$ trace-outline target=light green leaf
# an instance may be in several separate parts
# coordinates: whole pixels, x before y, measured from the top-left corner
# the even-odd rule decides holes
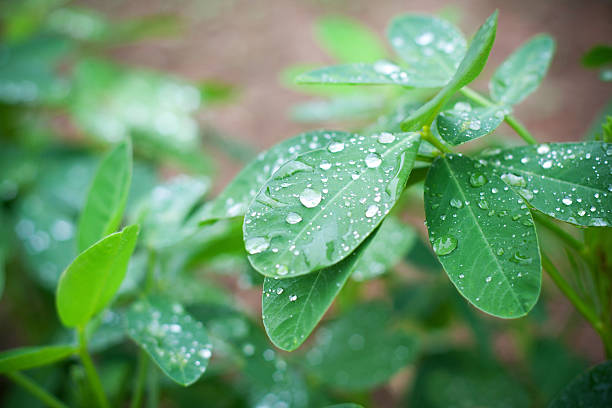
[[[464,297],[481,310],[497,317],[514,318],[526,315],[537,302],[541,285],[541,265],[537,238],[531,215],[524,202],[514,191],[507,186],[493,169],[469,158],[459,155],[448,155],[435,160],[428,174],[425,185],[425,209],[430,241],[450,279]]]
[[[556,143],[517,147],[495,152],[491,155],[485,156],[486,161],[499,170],[502,174],[502,179],[525,199],[531,205],[540,211],[560,220],[583,226],[606,226],[612,224],[612,174],[610,170],[612,163],[612,144],[600,142],[583,142],[579,143]]]
[[[292,351],[298,348],[307,338],[321,319],[354,270],[356,264],[367,249],[371,241],[375,240],[380,231],[378,231],[349,256],[339,263],[308,275],[285,279],[278,279],[266,277],[264,281],[262,297],[262,314],[264,326],[271,341],[278,347],[284,350]]]
[[[385,58],[387,54],[385,47],[375,33],[365,26],[355,20],[340,16],[320,18],[316,23],[315,30],[316,37],[323,48],[334,58],[341,62],[373,62],[377,60]]]
[[[534,91],[535,91],[546,74],[554,53],[555,47],[555,43],[551,36],[545,35],[537,35],[524,44],[504,61],[496,71],[493,76],[489,84],[490,93],[493,100],[503,105],[513,105],[519,103]]]
[[[608,117],[612,118],[612,100],[610,100],[597,115],[591,123],[587,132],[584,137],[585,140],[595,140],[612,141],[612,134],[610,140],[604,139],[605,132],[602,127],[608,122]]]
[[[411,227],[403,223],[394,217],[389,216],[381,224],[380,229],[372,239],[372,243],[368,247],[364,249],[363,254],[357,263],[352,278],[357,281],[362,281],[371,279],[383,274],[398,263],[416,242],[417,236],[415,230]]]
[[[323,381],[326,385],[348,390],[358,390],[369,389],[385,382],[414,359],[417,348],[417,338],[399,329],[394,329],[390,320],[391,312],[387,306],[379,303],[361,304],[346,314],[324,326],[316,332],[314,345],[306,354],[305,362],[309,372]]]
[[[340,121],[353,120],[361,120],[374,117],[380,113],[385,106],[385,100],[381,95],[361,94],[355,94],[357,95],[336,97],[328,100],[314,100],[291,107],[291,115],[294,120],[301,122]]]
[[[431,123],[446,101],[458,91],[476,78],[480,73],[484,67],[496,36],[497,22],[497,10],[484,22],[475,35],[464,57],[452,78],[436,96],[411,114],[402,124],[402,129],[410,131],[413,130],[419,130],[422,126]]]
[[[464,56],[467,48],[466,41],[459,29],[447,21],[432,16],[408,14],[396,18],[392,21],[388,30],[388,39],[399,56],[405,61],[411,72],[415,72],[423,78],[417,81],[425,84],[437,83],[439,87],[445,85],[453,76]]]
[[[403,189],[413,167],[420,139],[417,133],[399,134],[383,133],[369,136],[352,135],[348,140],[333,140],[326,147],[303,154],[281,166],[261,189],[249,207],[244,223],[244,239],[250,263],[265,276],[285,278],[306,274],[333,265],[343,259],[362,243],[376,228],[392,208]]]
[[[79,221],[77,241],[78,245],[78,251],[81,252],[105,236],[115,231],[120,223],[127,200],[130,187],[132,171],[132,154],[131,143],[128,139],[115,147],[102,161],[94,177]]]
[[[570,408],[577,407],[604,408],[612,406],[612,361],[607,361],[596,366],[575,378],[550,404],[548,408]]]
[[[459,102],[451,109],[443,111],[436,117],[436,126],[438,133],[443,140],[452,145],[456,146],[486,135],[492,133],[503,121],[506,114],[508,114],[509,110],[501,106],[477,107],[473,108],[468,102]]]
[[[263,184],[285,163],[292,160],[300,154],[326,146],[332,140],[341,142],[349,140],[353,133],[319,130],[300,134],[282,142],[262,153],[242,170],[224,190],[205,210],[202,219],[207,220],[236,217],[244,215],[248,206]]]
[[[127,270],[128,262],[136,243],[139,229],[137,225],[132,225],[119,232],[111,234],[93,245],[77,256],[61,275],[57,288],[56,301],[57,310],[61,321],[66,327],[83,327],[96,314],[106,307],[119,288]]]
[[[190,385],[199,379],[205,371],[212,354],[212,348],[206,330],[201,323],[185,312],[182,306],[159,297],[140,300],[134,304],[126,315],[127,333],[140,347],[144,349],[168,377],[179,384],[185,386]]]
[[[64,359],[70,356],[76,352],[76,347],[71,345],[55,345],[51,346],[31,347],[25,347],[4,351],[0,353],[0,374],[10,373],[16,371],[21,371],[36,367],[47,365]]]

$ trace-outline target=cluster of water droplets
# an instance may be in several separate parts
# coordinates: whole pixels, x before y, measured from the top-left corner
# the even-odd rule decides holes
[[[500,107],[473,108],[468,102],[461,101],[456,103],[452,109],[441,112],[436,120],[438,132],[443,139],[453,144],[459,144],[480,137],[487,135],[495,130],[509,112],[508,108]]]

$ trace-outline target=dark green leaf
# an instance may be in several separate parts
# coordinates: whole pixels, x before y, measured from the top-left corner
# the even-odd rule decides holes
[[[574,408],[578,407],[591,408],[606,408],[612,406],[612,361],[607,361],[596,366],[575,378],[550,404],[548,408]]]
[[[443,140],[454,146],[473,140],[491,133],[503,122],[505,116],[510,110],[500,106],[479,107],[473,108],[468,102],[459,102],[451,109],[443,111],[436,117],[436,126],[438,133]]]
[[[484,22],[475,35],[464,57],[452,78],[440,92],[428,102],[412,113],[402,124],[402,129],[407,130],[419,130],[422,126],[431,123],[446,101],[458,91],[476,78],[480,73],[484,67],[496,36],[497,22],[497,10]]]
[[[420,140],[418,134],[398,134],[382,133],[378,135],[367,136],[353,135],[347,140],[333,140],[326,147],[303,154],[281,166],[262,188],[249,207],[244,223],[244,239],[250,262],[259,272],[267,276],[285,278],[306,274],[332,265],[343,259],[362,243],[369,234],[373,232],[393,206],[401,193],[412,169]]]
[[[249,204],[262,186],[282,165],[296,157],[300,154],[326,146],[332,140],[343,142],[354,136],[352,133],[321,130],[303,133],[282,142],[261,154],[244,168],[223,191],[204,211],[203,220],[217,219],[235,217],[244,215]]]
[[[351,390],[369,389],[387,381],[396,373],[414,359],[417,348],[416,338],[400,330],[392,328],[389,318],[391,312],[384,304],[371,303],[361,305],[338,319],[324,326],[316,333],[314,345],[306,354],[305,362],[310,372],[330,386]]]
[[[537,238],[531,215],[522,198],[507,186],[492,168],[460,155],[448,155],[435,160],[426,179],[425,198],[426,217],[430,241],[450,279],[462,295],[478,308],[497,317],[514,318],[526,315],[537,302],[541,285],[541,265]]]
[[[608,64],[612,64],[612,46],[606,45],[596,45],[583,55],[582,60],[583,65],[590,68],[596,68]]]
[[[612,163],[612,144],[600,142],[584,142],[580,143],[556,143],[517,147],[496,152],[484,158],[502,173],[502,179],[525,199],[531,205],[540,211],[560,220],[583,226],[606,226],[612,224],[612,174],[610,170]]]
[[[79,253],[83,251],[97,241],[116,230],[120,223],[127,200],[130,187],[132,171],[132,154],[130,139],[118,145],[102,160],[91,185],[79,222],[77,240]]]
[[[127,270],[128,262],[135,246],[139,229],[137,225],[132,225],[119,232],[109,235],[84,251],[63,271],[58,284],[56,298],[56,305],[60,319],[66,327],[83,327],[96,314],[106,307],[112,299],[119,288]]]
[[[144,349],[169,378],[181,385],[187,386],[198,380],[205,371],[212,354],[212,348],[206,331],[201,322],[197,321],[185,311],[181,305],[157,297],[141,300],[134,304],[126,315],[127,329],[128,334],[138,345]]]
[[[494,74],[489,84],[489,87],[492,99],[502,105],[513,105],[519,103],[531,93],[536,90],[543,78],[546,74],[554,53],[555,43],[551,36],[545,35],[538,35],[533,38],[523,45],[501,64]]]
[[[52,346],[30,347],[25,347],[4,351],[0,353],[0,374],[26,370],[32,368],[50,364],[64,359],[70,356],[76,352],[76,347],[71,345],[56,345]]]
[[[334,58],[341,62],[373,62],[377,60],[385,58],[387,53],[384,46],[376,35],[371,30],[360,23],[351,19],[344,17],[338,16],[336,17],[327,17],[319,19],[316,24],[315,29],[316,37],[323,48]]]

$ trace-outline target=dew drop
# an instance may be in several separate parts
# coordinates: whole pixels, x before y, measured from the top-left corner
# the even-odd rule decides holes
[[[305,207],[309,208],[313,208],[317,206],[321,201],[322,197],[320,192],[307,188],[302,191],[299,197],[300,201]]]
[[[365,161],[367,167],[370,168],[376,168],[381,164],[382,160],[380,156],[375,153],[371,153],[366,156]]]
[[[302,218],[300,214],[293,212],[291,212],[287,214],[286,218],[286,222],[289,224],[296,224],[302,221]]]
[[[458,242],[456,238],[450,235],[437,238],[433,243],[433,248],[436,254],[440,256],[448,255],[456,249]]]
[[[280,287],[278,288],[277,288],[275,292],[276,292],[277,295],[279,295],[283,293],[284,289]]]
[[[344,143],[340,142],[332,142],[328,147],[329,152],[334,153],[339,152],[343,150],[345,146]]]
[[[542,168],[546,169],[550,169],[552,166],[552,161],[550,160],[548,160],[542,163]]]
[[[365,213],[365,216],[369,218],[371,218],[375,216],[379,210],[379,207],[376,205],[370,205],[367,209]]]
[[[550,149],[549,145],[543,144],[539,146],[538,146],[536,151],[537,151],[538,154],[545,154],[549,153]]]
[[[475,173],[471,175],[469,180],[470,184],[474,187],[480,187],[487,183],[488,181],[487,177],[484,174],[480,173]]]
[[[416,38],[415,41],[418,44],[423,46],[426,45],[430,44],[434,39],[434,35],[430,32],[425,32]]]
[[[391,133],[385,132],[383,132],[379,134],[378,138],[378,142],[382,144],[386,144],[391,143],[395,141],[395,136]]]
[[[293,302],[297,300],[298,296],[297,298],[297,295],[290,295],[289,297],[289,301]]]
[[[461,200],[454,198],[450,200],[450,205],[455,208],[461,208],[463,207],[463,203]]]
[[[521,254],[517,250],[514,254],[510,259],[511,262],[518,264],[524,265],[531,264],[533,260],[532,259],[532,258]]]
[[[323,170],[329,170],[332,166],[332,164],[330,162],[324,161],[318,166]]]
[[[268,249],[270,245],[270,241],[263,237],[254,237],[248,239],[245,243],[246,250],[250,254],[255,254],[260,253]]]
[[[504,173],[501,177],[503,181],[511,186],[516,187],[526,187],[527,184],[525,180],[522,176],[520,176],[510,173]]]
[[[562,203],[568,206],[572,204],[573,202],[573,201],[570,197],[566,197],[562,199]]]

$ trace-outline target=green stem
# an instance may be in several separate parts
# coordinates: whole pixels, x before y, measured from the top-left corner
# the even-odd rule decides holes
[[[538,142],[520,122],[512,115],[507,114],[504,119],[507,124],[526,142],[529,144],[537,144]],[[491,106],[495,104],[487,98],[481,95],[477,92],[473,90],[468,87],[463,87],[460,92],[469,99],[483,106]]]
[[[5,374],[7,377],[25,389],[30,393],[37,398],[47,406],[53,408],[68,408],[68,406],[60,401],[43,388],[26,376],[18,372],[11,372]]]
[[[149,374],[147,382],[147,408],[157,408],[159,401],[159,386],[158,371],[154,366],[153,369],[149,370]]]
[[[433,136],[429,127],[430,126],[424,126],[422,131],[421,132],[421,137],[428,142],[438,149],[440,151],[444,153],[453,153],[453,150],[441,143],[437,138]]]
[[[153,288],[155,284],[155,270],[157,255],[155,249],[149,247],[148,252],[147,268],[146,270],[145,287],[144,292],[146,294],[150,293]]]
[[[92,360],[87,348],[87,341],[84,328],[80,327],[76,330],[78,331],[79,345],[79,354],[86,373],[90,386],[92,389],[93,393],[98,401],[99,408],[110,408],[110,405],[105,393],[100,379]]]
[[[140,407],[148,368],[148,357],[144,350],[140,350],[138,361],[137,375],[136,382],[130,407],[132,408],[136,408]]]
[[[586,249],[583,243],[574,237],[556,223],[546,216],[538,212],[534,211],[532,213],[533,218],[540,224],[554,234],[566,244],[570,247],[578,252],[582,256],[584,256],[586,252]]]

